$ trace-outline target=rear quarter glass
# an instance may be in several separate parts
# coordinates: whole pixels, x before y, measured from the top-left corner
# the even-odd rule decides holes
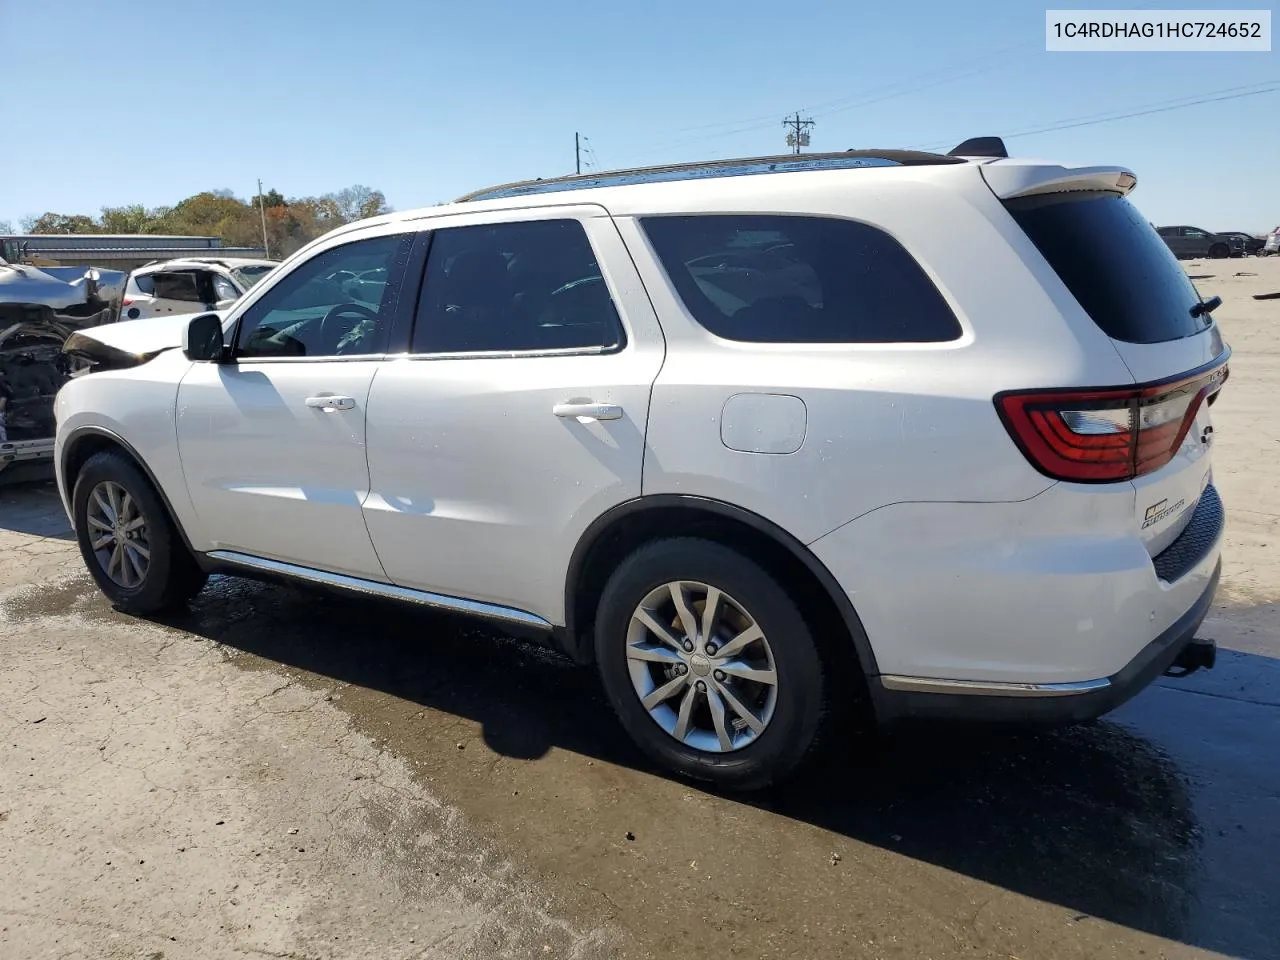
[[[840,218],[799,215],[704,214],[645,217],[641,223],[662,265],[687,310],[702,327],[718,337],[741,342],[770,343],[929,343],[954,341],[962,335],[962,327],[940,292],[913,256],[891,235],[869,224]]]
[[[1003,201],[1005,207],[1092,320],[1111,339],[1132,343],[1153,344],[1186,338],[1203,332],[1211,321],[1207,316],[1193,317],[1192,310],[1201,300],[1194,286],[1160,235],[1127,199],[1111,192],[1080,192],[1030,196]]]

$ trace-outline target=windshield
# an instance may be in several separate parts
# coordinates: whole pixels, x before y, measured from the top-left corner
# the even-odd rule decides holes
[[[235,268],[231,271],[233,275],[239,282],[241,287],[246,291],[258,282],[275,267],[262,264]]]

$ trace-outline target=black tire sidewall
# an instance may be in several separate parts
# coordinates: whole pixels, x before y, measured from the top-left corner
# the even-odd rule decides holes
[[[95,454],[87,461],[76,478],[72,498],[76,537],[84,563],[101,590],[117,608],[128,611],[149,612],[163,608],[168,603],[175,567],[180,566],[181,560],[175,556],[175,530],[162,501],[143,472],[127,458],[114,452]],[[127,589],[114,582],[103,569],[91,547],[87,519],[88,500],[96,486],[105,481],[117,482],[140,506],[146,521],[150,553],[150,561],[143,583],[137,588]]]
[[[595,650],[604,688],[625,729],[647,755],[661,764],[693,779],[709,780],[730,788],[753,789],[783,778],[798,766],[815,743],[825,710],[823,663],[806,622],[781,586],[755,562],[721,544],[697,539],[675,539],[656,542],[636,551],[617,568],[603,591],[596,617]],[[651,590],[674,580],[698,581],[720,588],[745,607],[764,632],[773,654],[778,678],[778,698],[768,727],[754,742],[739,750],[722,754],[707,753],[682,744],[657,725],[640,702],[630,679],[625,651],[627,631],[634,608]]]

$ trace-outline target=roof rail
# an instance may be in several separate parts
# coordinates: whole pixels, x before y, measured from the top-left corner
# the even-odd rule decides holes
[[[948,156],[959,157],[975,157],[1006,158],[1010,157],[1006,147],[1001,138],[997,136],[981,136],[966,140],[948,152]]]
[[[487,188],[459,197],[458,202],[506,198],[572,190],[685,180],[776,173],[851,169],[861,167],[930,165],[964,162],[958,158],[925,152],[901,150],[850,150],[836,153],[800,154],[684,163],[520,181]]]

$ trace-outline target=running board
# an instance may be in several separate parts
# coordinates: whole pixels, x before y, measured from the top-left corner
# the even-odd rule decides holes
[[[208,559],[233,568],[325,586],[363,595],[411,603],[436,609],[544,630],[555,629],[551,623],[529,612],[496,604],[438,594],[320,570],[231,551],[217,550],[205,555]]]

